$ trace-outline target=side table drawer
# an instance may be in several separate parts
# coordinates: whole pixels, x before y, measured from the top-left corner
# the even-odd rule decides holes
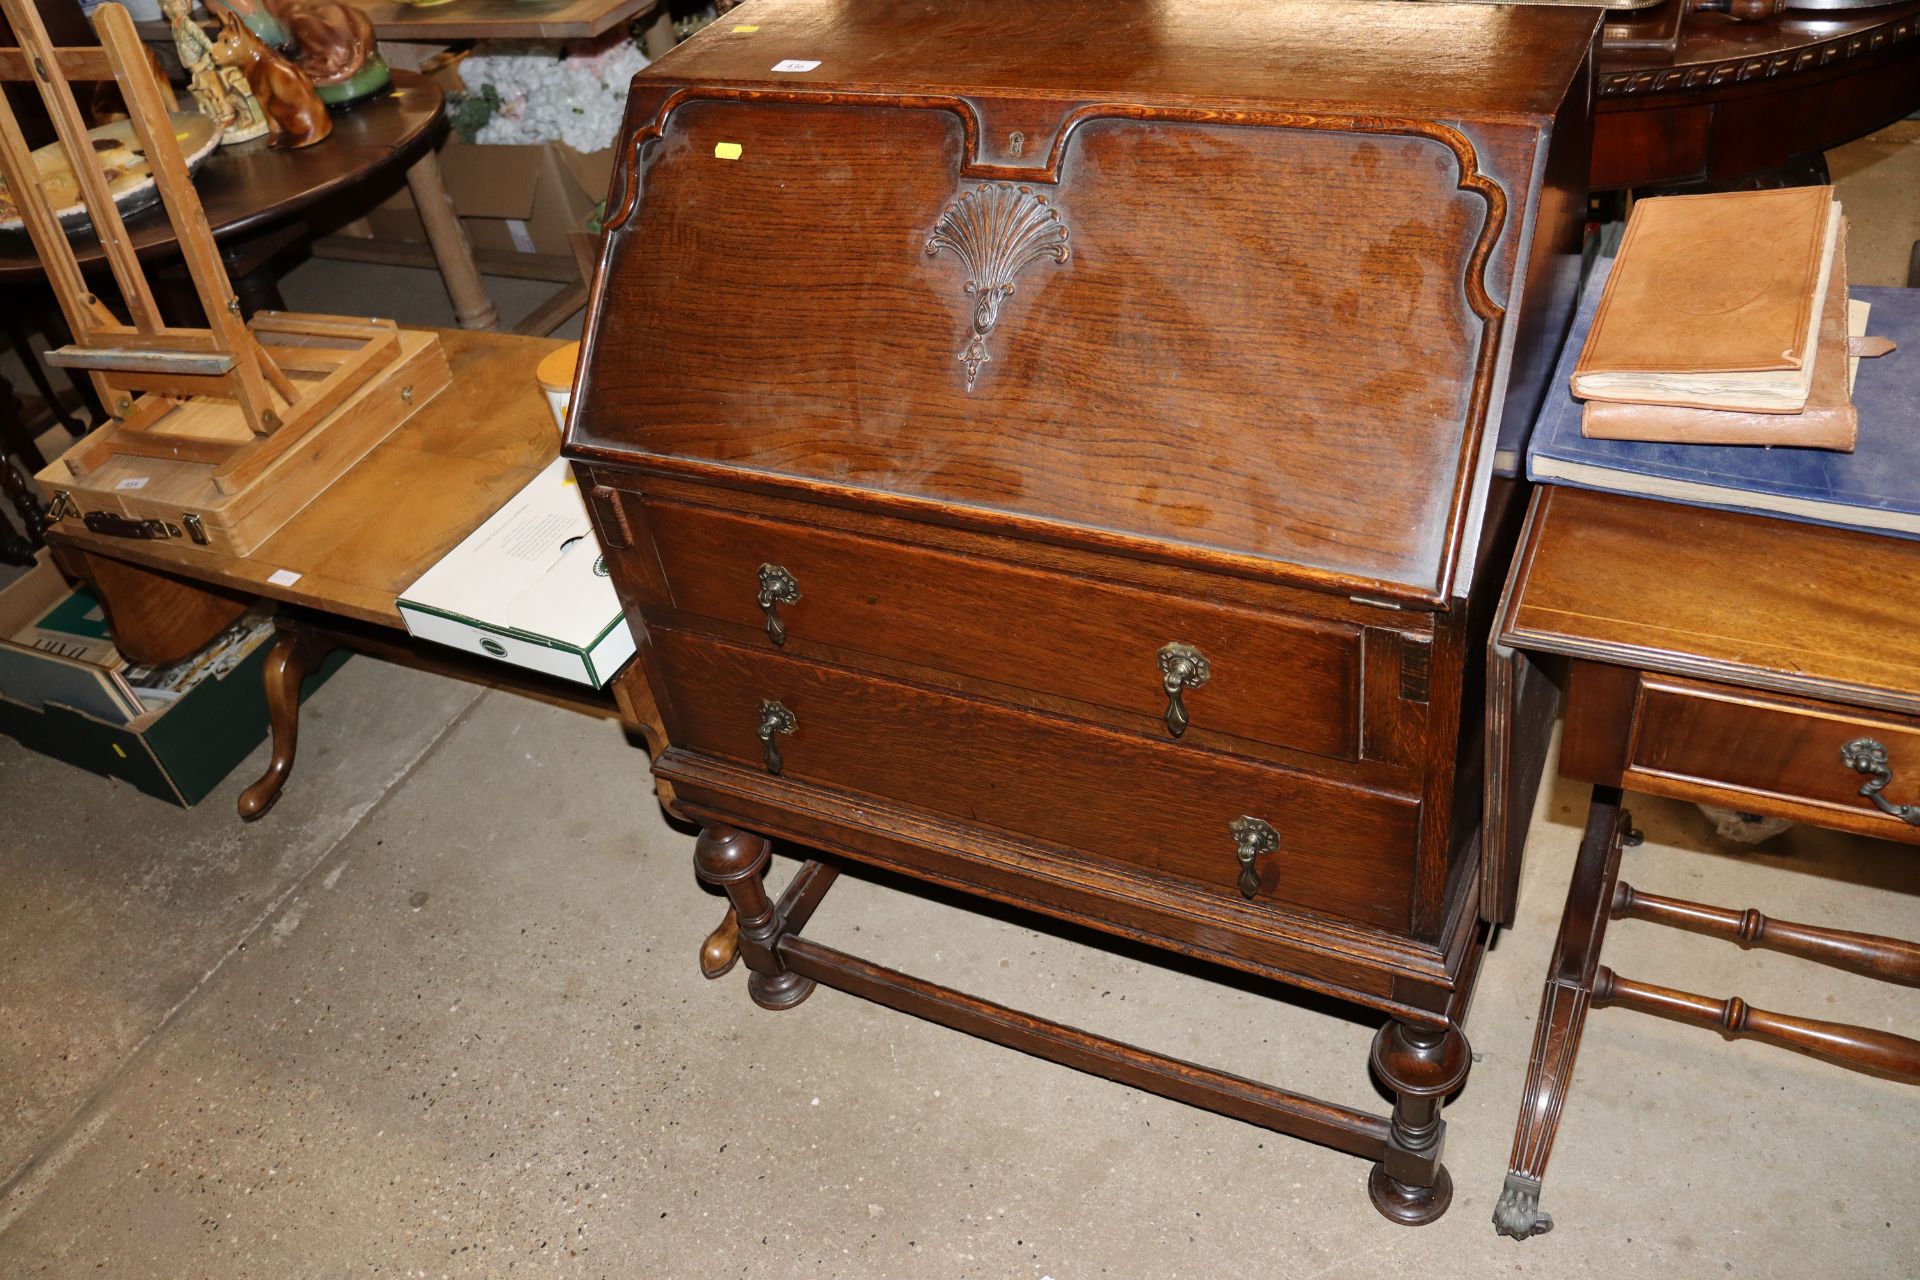
[[[1083,704],[1092,718],[1157,737],[1181,737],[1240,750],[1250,742],[1349,760],[1359,757],[1362,629],[1352,625],[1227,605],[806,525],[649,499],[646,516],[672,603],[688,626],[700,619],[727,624],[730,637],[766,627],[759,576],[764,564],[787,574],[789,600],[771,611],[784,638],[767,651],[853,661],[840,655],[860,654]],[[1172,645],[1196,655],[1205,665],[1180,692],[1192,734],[1174,735],[1164,721],[1169,704],[1162,650]]]
[[[1086,724],[657,627],[649,632],[653,654],[674,693],[668,728],[674,747],[778,772],[786,780],[872,797],[1027,839],[1238,900],[1242,870],[1233,825],[1245,816],[1270,824],[1277,841],[1254,857],[1255,901],[1276,902],[1403,932],[1409,925],[1420,802],[1180,744],[1158,743]],[[763,740],[758,731],[768,703],[778,704],[778,729]]]
[[[1759,810],[1883,838],[1920,842],[1920,828],[1878,808],[1861,789],[1877,776],[1875,743],[1884,753],[1884,769],[1892,776],[1882,791],[1887,804],[1920,806],[1920,723],[1896,716],[1865,712],[1779,695],[1750,693],[1671,677],[1643,675],[1638,685],[1624,784],[1631,789]]]

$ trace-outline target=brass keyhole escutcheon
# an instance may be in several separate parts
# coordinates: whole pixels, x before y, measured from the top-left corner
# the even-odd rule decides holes
[[[791,735],[797,728],[797,721],[793,713],[778,701],[765,700],[760,703],[757,734],[763,745],[764,762],[768,771],[776,776],[782,772],[784,762],[775,740],[776,735],[784,734]]]
[[[794,576],[782,566],[764,562],[757,571],[759,587],[757,601],[765,616],[765,627],[768,637],[776,646],[784,645],[787,633],[786,626],[778,611],[778,605],[793,605],[801,599],[800,588]]]
[[[1170,642],[1158,651],[1158,660],[1168,701],[1164,717],[1169,733],[1177,739],[1189,728],[1190,719],[1182,697],[1184,690],[1200,687],[1208,682],[1211,673],[1209,662],[1197,648],[1181,642]]]
[[[1229,826],[1236,848],[1236,855],[1241,867],[1238,879],[1238,887],[1243,896],[1250,899],[1258,892],[1260,885],[1256,862],[1261,855],[1275,852],[1278,847],[1278,836],[1276,830],[1264,820],[1251,816],[1242,816]]]

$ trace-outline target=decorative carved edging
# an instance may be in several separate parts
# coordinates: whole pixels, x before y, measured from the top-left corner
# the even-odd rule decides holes
[[[1920,34],[1920,18],[1910,17],[1892,25],[1846,35],[1786,53],[1672,67],[1601,74],[1597,94],[1602,97],[1617,97],[1714,87],[1793,74],[1878,52]]]

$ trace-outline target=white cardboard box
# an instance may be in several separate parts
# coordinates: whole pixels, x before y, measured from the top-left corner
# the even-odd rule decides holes
[[[633,655],[636,649],[568,462],[559,458],[402,594],[396,602],[410,634],[596,688],[603,686]]]

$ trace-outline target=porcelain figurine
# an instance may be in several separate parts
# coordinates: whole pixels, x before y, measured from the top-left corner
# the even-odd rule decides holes
[[[240,69],[221,65],[213,55],[213,42],[191,16],[193,0],[162,0],[162,12],[169,24],[179,60],[189,77],[189,92],[197,110],[223,124],[222,146],[249,141],[268,133],[268,120]]]
[[[295,65],[266,47],[231,11],[219,12],[220,38],[212,44],[212,57],[222,67],[241,71],[271,126],[270,145],[277,149],[293,149],[312,145],[325,139],[331,132],[332,122],[310,79]]]
[[[270,48],[290,55],[293,51],[292,37],[281,16],[274,6],[255,0],[223,0],[221,7],[232,11],[252,33]],[[215,6],[209,2],[207,6],[210,12],[215,12]]]
[[[347,107],[389,87],[392,75],[378,51],[375,30],[363,9],[333,0],[266,0],[282,25],[290,32],[300,68],[311,77],[322,100],[331,108]]]

